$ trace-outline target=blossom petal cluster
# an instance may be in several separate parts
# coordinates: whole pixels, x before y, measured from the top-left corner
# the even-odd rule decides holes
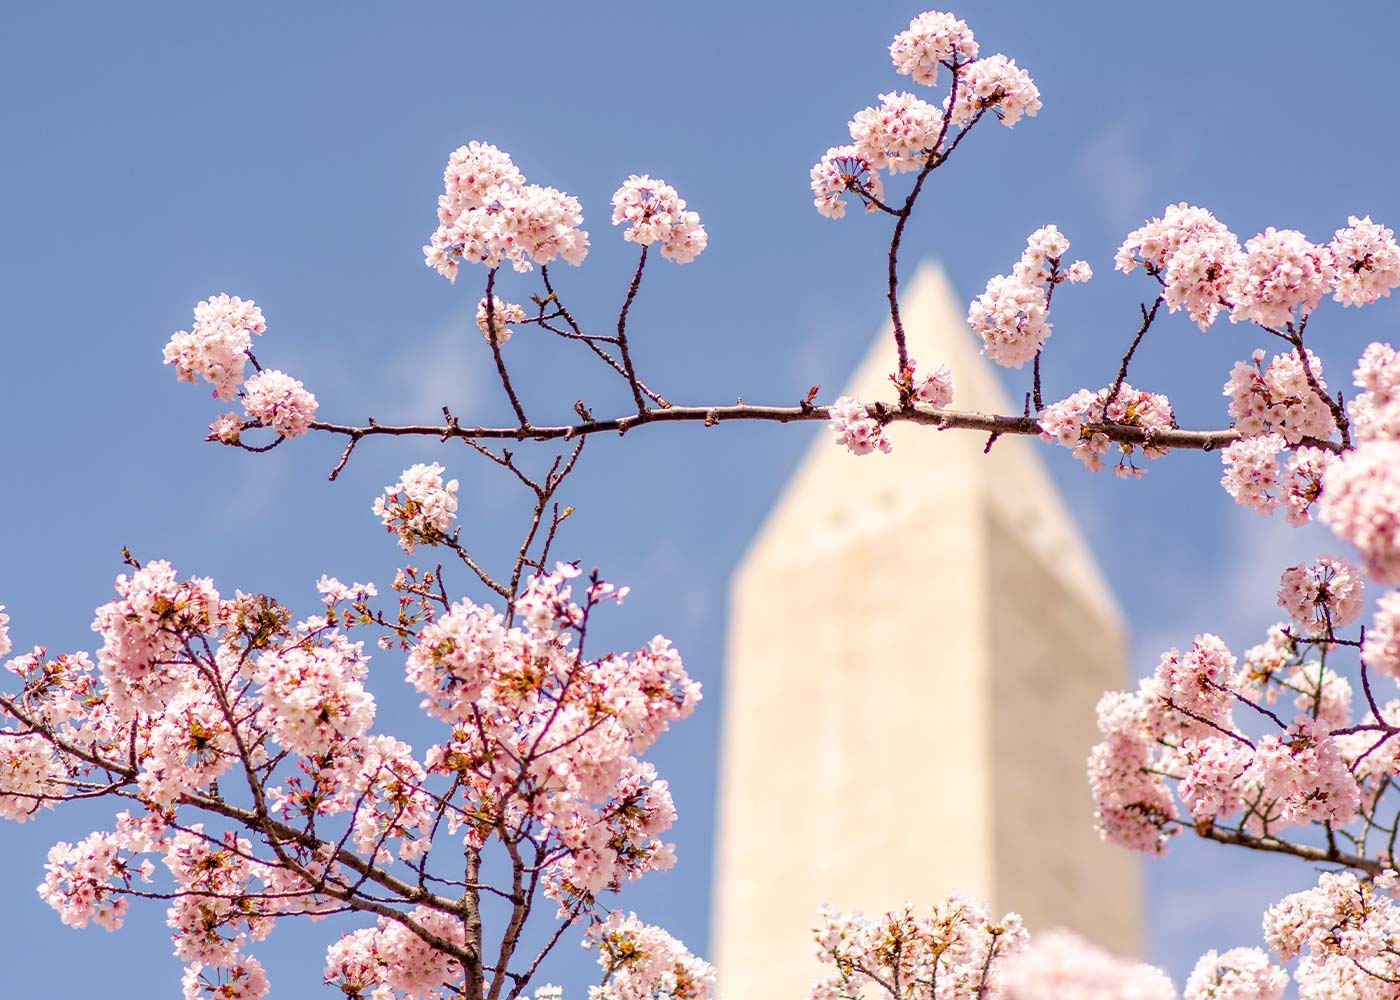
[[[1266,944],[1281,961],[1299,960],[1294,976],[1300,1000],[1328,1000],[1339,997],[1381,998],[1394,991],[1392,985],[1400,976],[1400,916],[1393,897],[1396,887],[1395,872],[1387,872],[1371,880],[1348,872],[1324,872],[1314,888],[1289,895],[1268,910],[1263,919]]]
[[[263,314],[253,301],[221,294],[198,303],[194,310],[194,323],[191,330],[175,332],[164,350],[164,364],[175,366],[179,381],[196,382],[202,378],[214,387],[214,395],[221,399],[233,399],[243,379],[253,335],[260,335],[267,329]]]
[[[492,295],[492,308],[488,313],[487,298],[483,297],[478,304],[476,312],[476,323],[484,338],[490,343],[494,341],[498,345],[503,344],[509,340],[513,332],[507,324],[512,323],[521,323],[525,321],[525,311],[521,305],[504,301]]]
[[[890,56],[898,73],[911,76],[916,83],[927,86],[936,86],[940,64],[949,63],[958,64],[977,59],[979,47],[967,24],[950,13],[930,11],[920,14],[910,21],[908,29],[896,35],[890,46]]]
[[[989,996],[999,1000],[1167,1000],[1176,1000],[1176,990],[1165,973],[1156,967],[1119,958],[1069,931],[1053,930],[1038,934],[1024,951],[999,965],[995,985]]]
[[[1354,372],[1354,384],[1363,391],[1350,401],[1349,410],[1353,433],[1358,440],[1400,440],[1400,354],[1388,343],[1372,342],[1364,351]]]
[[[985,903],[954,892],[936,905],[916,907],[912,904],[874,917],[823,908],[814,934],[818,959],[824,964],[822,976],[812,985],[810,1000],[831,1000],[862,995],[863,990],[883,987],[888,993],[890,983],[939,982],[939,996],[970,997],[982,996],[1005,960],[1023,950],[1029,938],[1018,915],[1012,912],[993,920]]]
[[[534,264],[548,264],[559,257],[573,265],[581,264],[588,251],[588,233],[581,228],[583,217],[578,200],[554,188],[527,183],[509,155],[491,144],[473,141],[453,151],[444,172],[444,193],[438,197],[438,225],[424,249],[425,263],[454,282],[462,263],[480,263],[493,269],[508,261],[516,271],[530,271]]]
[[[1391,229],[1374,222],[1368,217],[1349,216],[1347,228],[1338,229],[1327,248],[1331,266],[1335,274],[1334,299],[1345,306],[1359,306],[1368,305],[1389,294],[1400,282],[1400,252]]]
[[[1245,254],[1234,269],[1227,297],[1232,302],[1230,322],[1250,321],[1264,327],[1281,328],[1308,315],[1332,288],[1336,272],[1327,248],[1311,243],[1300,231],[1269,228],[1245,243]]]
[[[998,275],[989,280],[985,290],[969,307],[968,323],[983,342],[983,352],[1002,366],[1019,368],[1036,357],[1051,332],[1048,316],[1050,288],[1062,281],[1078,282],[1089,279],[1091,272],[1086,262],[1078,261],[1061,271],[1060,265],[1070,243],[1056,227],[1051,225],[1037,230],[1028,237],[1026,248],[1010,275]]]
[[[1167,208],[1162,215],[1129,234],[1117,252],[1115,263],[1118,270],[1129,272],[1141,266],[1163,283],[1163,299],[1172,313],[1183,308],[1203,331],[1217,318],[1243,257],[1237,237],[1207,210],[1183,202]]]
[[[1255,351],[1252,364],[1241,361],[1235,363],[1222,394],[1230,399],[1229,413],[1242,436],[1253,436],[1277,432],[1291,445],[1297,445],[1304,437],[1328,441],[1336,429],[1331,409],[1317,390],[1326,390],[1321,361],[1307,349],[1301,356],[1297,350],[1274,357],[1266,368],[1263,364],[1263,351]]]
[[[263,370],[248,380],[244,386],[243,394],[245,410],[249,418],[274,429],[282,438],[294,437],[306,432],[316,415],[318,404],[315,396],[305,389],[301,382],[278,370]]]
[[[598,965],[605,971],[602,985],[589,989],[589,1000],[652,1000],[670,997],[692,1000],[711,1000],[715,995],[716,970],[713,966],[692,954],[684,944],[659,927],[646,924],[632,914],[623,917],[620,911],[614,911],[604,920],[590,929],[583,946],[598,949]]]
[[[968,125],[987,110],[993,112],[1005,127],[1011,128],[1024,117],[1035,117],[1043,106],[1038,89],[1027,72],[1016,65],[1015,61],[1003,55],[997,54],[968,64],[960,75],[957,88],[947,112],[950,120],[959,125]]]
[[[686,202],[670,184],[646,175],[631,175],[615,193],[612,200],[614,225],[627,224],[624,239],[646,247],[658,242],[664,257],[677,263],[690,263],[706,248],[708,237],[697,213],[687,209]]]
[[[885,427],[879,420],[871,416],[866,407],[853,398],[844,396],[838,398],[833,406],[829,408],[829,425],[836,435],[836,442],[845,447],[853,454],[859,456],[869,454],[877,449],[886,453],[891,452],[892,446],[885,434]]]
[[[1065,399],[1046,406],[1038,418],[1042,438],[1071,449],[1075,457],[1091,471],[1099,471],[1103,466],[1103,456],[1116,446],[1121,454],[1114,472],[1121,477],[1141,477],[1144,473],[1131,460],[1139,449],[1145,458],[1154,459],[1167,453],[1167,447],[1148,442],[1141,445],[1121,442],[1116,444],[1102,431],[1092,425],[1120,424],[1152,433],[1175,429],[1176,423],[1170,402],[1165,395],[1139,390],[1125,382],[1120,385],[1096,391],[1080,390]]]
[[[439,463],[424,464],[420,463],[405,469],[399,481],[386,487],[383,495],[376,499],[372,509],[374,514],[380,517],[385,529],[399,538],[399,543],[405,552],[412,554],[418,544],[436,545],[442,543],[451,529],[457,509],[458,480],[453,479],[444,484],[442,475],[445,470]]]
[[[1360,616],[1364,601],[1364,584],[1358,569],[1344,560],[1323,557],[1313,564],[1301,564],[1286,569],[1281,577],[1278,604],[1286,610],[1294,621],[1313,634],[1330,636],[1335,629],[1348,625]]]

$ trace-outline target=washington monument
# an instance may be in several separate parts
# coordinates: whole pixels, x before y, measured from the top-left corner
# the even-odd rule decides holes
[[[985,454],[983,435],[897,424],[888,428],[893,454],[852,457],[825,435],[813,444],[746,554],[733,578],[723,729],[712,947],[728,1000],[802,1000],[818,971],[811,934],[820,904],[875,913],[911,902],[935,903],[954,890],[990,900],[995,914],[1015,909],[1032,931],[1067,926],[1122,954],[1141,952],[1141,889],[1135,856],[1098,839],[1084,765],[1096,735],[1093,707],[1101,693],[1126,683],[1124,629],[1117,605],[1030,440],[1004,437]],[[927,265],[907,283],[901,307],[910,353],[925,371],[944,363],[955,375],[955,409],[1019,414],[979,351],[943,271]],[[860,400],[893,399],[894,348],[887,324],[845,390]]]

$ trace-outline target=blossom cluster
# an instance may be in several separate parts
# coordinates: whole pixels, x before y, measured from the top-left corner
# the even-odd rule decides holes
[[[1330,244],[1313,244],[1299,231],[1270,227],[1241,246],[1238,237],[1206,209],[1184,203],[1168,206],[1164,213],[1128,235],[1115,257],[1117,269],[1128,272],[1142,266],[1163,285],[1162,297],[1172,312],[1182,309],[1205,331],[1225,308],[1232,322],[1252,322],[1267,328],[1283,328],[1303,321],[1329,292],[1344,305],[1361,305],[1375,301],[1400,283],[1400,252],[1389,229],[1352,216],[1347,228],[1337,230]]]
[[[632,175],[615,193],[612,200],[614,225],[628,224],[623,237],[644,247],[659,243],[664,257],[677,263],[690,263],[707,247],[708,237],[697,213],[687,209],[686,202],[670,184],[646,175]]]
[[[859,456],[869,454],[877,449],[887,454],[893,447],[886,436],[883,423],[871,415],[866,407],[851,397],[841,396],[829,410],[829,425],[836,435],[836,442],[845,447],[853,454]]]
[[[1120,385],[1096,391],[1080,390],[1065,399],[1045,407],[1038,420],[1042,438],[1071,449],[1075,457],[1091,471],[1099,471],[1103,465],[1103,456],[1116,446],[1120,453],[1119,463],[1114,470],[1119,477],[1141,477],[1143,473],[1131,460],[1138,449],[1145,458],[1154,459],[1167,453],[1168,448],[1151,442],[1150,433],[1172,430],[1177,424],[1167,396],[1139,390],[1125,382]],[[1140,446],[1122,441],[1116,444],[1100,429],[1094,426],[1111,423],[1138,428],[1150,435]]]
[[[117,598],[97,609],[93,626],[103,643],[95,661],[80,653],[51,657],[39,648],[8,663],[22,690],[0,704],[0,819],[22,820],[101,781],[113,783],[146,811],[120,814],[113,829],[52,848],[40,894],[68,925],[120,927],[131,895],[155,878],[157,857],[174,885],[167,917],[190,997],[264,996],[267,978],[249,951],[284,915],[317,915],[353,904],[366,877],[385,882],[390,865],[426,866],[435,835],[458,836],[468,849],[481,850],[496,837],[531,846],[539,886],[575,915],[592,910],[598,893],[674,863],[673,847],[658,838],[676,818],[668,786],[640,756],[674,721],[691,713],[701,694],[668,641],[658,636],[636,652],[585,657],[581,649],[591,610],[627,594],[593,575],[581,588],[578,569],[567,563],[529,579],[512,609],[522,624],[467,600],[402,611],[396,626],[369,611],[374,585],[320,580],[326,613],[293,622],[290,612],[265,595],[222,596],[207,578],[184,579],[158,560],[117,578]],[[457,911],[425,903],[345,937],[328,952],[326,978],[351,996],[432,996],[445,979],[461,978],[462,921]],[[401,740],[371,732],[376,716],[363,645],[339,630],[383,621],[407,652],[406,679],[445,727],[420,754]],[[655,961],[617,959],[612,979],[618,1000],[644,996],[658,983],[698,992],[714,973],[652,929],[613,919],[601,939],[623,958],[628,937]],[[277,831],[261,823],[245,830],[259,839],[209,831],[184,813],[222,804],[217,781],[234,771],[251,780]],[[8,650],[7,618],[0,614],[0,636]]]
[[[435,545],[443,543],[451,529],[457,508],[458,481],[454,479],[444,484],[442,475],[445,470],[439,463],[424,464],[418,463],[403,471],[400,481],[385,487],[385,493],[375,500],[372,510],[381,520],[386,530],[398,537],[400,546],[411,555],[418,544]]]
[[[1130,849],[1161,853],[1169,836],[1185,826],[1176,798],[1194,825],[1236,823],[1243,831],[1279,836],[1284,827],[1322,821],[1341,827],[1356,818],[1366,794],[1375,795],[1398,748],[1383,751],[1373,726],[1350,731],[1352,687],[1323,661],[1306,658],[1315,641],[1281,626],[1271,632],[1269,641],[1247,651],[1242,666],[1218,637],[1201,634],[1185,654],[1175,649],[1164,654],[1154,675],[1141,681],[1137,692],[1109,692],[1098,704],[1099,727],[1104,739],[1091,752],[1089,772],[1101,834]],[[1291,693],[1297,715],[1286,727],[1278,716],[1278,730],[1251,741],[1232,715],[1237,703],[1266,704]],[[1302,618],[1305,593],[1286,574],[1284,594]],[[1340,601],[1349,615],[1359,607],[1359,593],[1348,591]],[[1328,646],[1324,639],[1315,648],[1325,657]],[[1175,800],[1169,782],[1177,783]]]
[[[888,48],[896,71],[921,85],[935,86],[942,68],[948,69],[954,78],[940,107],[908,92],[893,91],[880,95],[880,104],[856,112],[848,126],[851,144],[832,146],[810,170],[811,186],[817,211],[830,218],[842,218],[845,212],[844,194],[854,194],[869,211],[883,208],[884,189],[880,170],[891,174],[929,170],[941,163],[952,146],[948,141],[950,127],[955,128],[955,139],[990,112],[1009,128],[1028,115],[1034,117],[1042,107],[1039,92],[1029,75],[1003,54],[979,59],[979,46],[967,24],[949,13],[932,11],[919,14]]]
[[[1061,270],[1062,259],[1071,244],[1055,226],[1049,224],[1028,236],[1026,248],[1010,275],[998,275],[989,280],[985,290],[969,307],[968,323],[982,341],[984,352],[997,363],[1007,367],[1020,368],[1038,355],[1051,331],[1048,319],[1050,291],[1062,281],[1083,282],[1093,275],[1085,261],[1077,261]]]
[[[890,375],[890,379],[900,391],[911,400],[935,410],[944,409],[952,404],[954,396],[954,382],[951,370],[942,364],[920,377],[916,360],[910,357],[902,373]]]
[[[1268,910],[1264,918],[1265,939],[1272,951],[1283,961],[1299,960],[1295,975],[1300,1000],[1329,1000],[1337,997],[1380,998],[1394,994],[1394,984],[1400,977],[1400,914],[1393,897],[1397,883],[1396,873],[1390,872],[1369,880],[1347,872],[1321,874],[1316,887],[1289,895]]]
[[[202,378],[214,387],[214,396],[225,400],[234,398],[243,379],[253,335],[260,335],[267,329],[263,314],[253,301],[221,294],[196,304],[194,311],[194,323],[191,330],[175,332],[164,350],[164,364],[175,366],[179,381],[196,382]]]
[[[588,233],[582,229],[582,209],[576,198],[556,189],[528,183],[509,155],[491,144],[473,141],[451,152],[444,174],[444,193],[438,198],[438,226],[423,249],[426,264],[454,282],[461,263],[481,263],[493,270],[508,261],[516,271],[530,271],[534,264],[547,264],[559,257],[573,265],[581,264],[588,252]]]
[[[253,301],[222,294],[196,304],[193,329],[174,333],[164,349],[164,364],[175,366],[179,381],[196,382],[202,378],[214,387],[214,397],[226,400],[242,395],[247,419],[272,428],[284,439],[305,433],[314,419],[318,406],[316,398],[302,383],[281,371],[260,369],[245,381],[246,365],[252,358],[252,336],[264,333],[267,327],[262,312]],[[223,414],[213,422],[208,439],[236,445],[245,423],[234,413]]]
[[[891,992],[891,984],[938,982],[940,997],[977,997],[991,983],[994,966],[1024,949],[1028,936],[1015,912],[993,920],[985,903],[954,893],[935,906],[916,907],[912,905],[874,917],[823,908],[815,932],[818,959],[827,967],[811,988],[810,1000],[835,1000],[862,995],[864,990],[883,988],[894,1000],[903,1000],[902,996]]]
[[[589,1000],[653,1000],[660,997],[683,998],[687,1000],[710,1000],[715,994],[716,971],[713,966],[690,953],[684,944],[659,927],[644,924],[633,913],[624,918],[619,911],[613,911],[606,919],[591,927],[583,946],[598,949],[598,965],[605,971],[602,985],[589,989]]]
[[[476,312],[476,323],[483,336],[489,343],[493,342],[498,345],[503,344],[509,340],[513,332],[507,324],[525,322],[525,309],[518,304],[507,302],[492,295],[491,300],[491,308],[488,313],[487,298],[483,297],[478,304]]]
[[[1255,350],[1251,365],[1241,361],[1235,364],[1222,393],[1230,399],[1229,413],[1241,435],[1246,437],[1274,433],[1280,433],[1290,445],[1297,445],[1304,437],[1327,441],[1335,431],[1332,412],[1317,390],[1326,391],[1321,362],[1309,349],[1302,355],[1296,350],[1288,354],[1275,356],[1267,367],[1263,366],[1264,351]]]

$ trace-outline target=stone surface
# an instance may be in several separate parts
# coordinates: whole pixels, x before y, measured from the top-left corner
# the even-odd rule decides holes
[[[985,456],[983,435],[905,425],[889,429],[895,452],[854,458],[823,434],[811,447],[732,579],[711,952],[727,1000],[802,1000],[818,970],[809,933],[821,903],[869,912],[938,899],[955,889],[1021,913],[1032,930],[1066,925],[1123,954],[1141,951],[1140,883],[1135,856],[1100,841],[1094,830],[1084,762],[1096,736],[1093,707],[1101,693],[1126,683],[1124,632],[1120,613],[1031,440],[1003,438]],[[966,325],[965,314],[940,268],[925,266],[906,285],[901,305],[911,354],[927,367],[948,364],[956,383],[955,409],[1017,413]],[[894,344],[887,324],[845,391],[863,400],[893,399]]]

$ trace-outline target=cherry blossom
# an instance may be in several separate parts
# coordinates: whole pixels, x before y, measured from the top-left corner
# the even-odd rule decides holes
[[[707,235],[696,212],[687,210],[686,203],[671,185],[645,175],[632,175],[615,193],[612,200],[614,225],[628,224],[623,237],[645,247],[659,242],[663,256],[678,263],[691,263],[707,246]]]
[[[478,303],[476,314],[476,324],[488,342],[492,341],[492,330],[494,326],[494,342],[499,345],[509,341],[513,331],[506,325],[510,323],[521,323],[525,321],[525,312],[523,307],[517,304],[507,302],[492,296],[493,307],[491,311],[494,315],[488,315],[487,300],[484,296]]]
[[[1280,1000],[1289,983],[1288,974],[1282,969],[1270,963],[1267,954],[1258,948],[1240,947],[1221,953],[1212,950],[1203,955],[1188,978],[1182,1000]]]
[[[1327,249],[1335,279],[1334,299],[1346,306],[1368,305],[1389,294],[1400,282],[1400,247],[1396,244],[1392,230],[1373,222],[1369,216],[1360,219],[1350,215],[1347,228],[1337,230]]]
[[[904,1000],[904,994],[893,991],[892,984],[938,982],[938,996],[971,998],[985,995],[986,989],[996,981],[1005,960],[1024,949],[1028,937],[1018,914],[1010,913],[993,920],[985,903],[954,892],[933,907],[911,905],[873,917],[823,908],[814,932],[819,960],[828,967],[810,989],[811,1000],[836,1000],[879,990],[896,1000]]]
[[[1326,402],[1313,387],[1297,350],[1289,354],[1275,356],[1266,368],[1262,364],[1264,353],[1256,350],[1252,365],[1236,361],[1222,394],[1230,398],[1229,413],[1242,435],[1255,436],[1278,431],[1290,445],[1296,444],[1306,437],[1325,441],[1333,435],[1335,427],[1332,413]],[[1308,368],[1320,389],[1326,390],[1321,361],[1308,349]]]
[[[1169,978],[1159,968],[1117,958],[1069,931],[1055,930],[1037,935],[1023,952],[999,965],[993,997],[997,1000],[1163,1000],[1176,1000],[1176,992]]]
[[[401,547],[411,555],[418,544],[436,545],[442,543],[451,527],[457,508],[458,481],[454,479],[444,484],[442,478],[443,468],[439,463],[425,464],[419,463],[405,470],[399,482],[387,486],[384,494],[375,501],[372,512],[380,517],[387,531],[398,536]]]
[[[1364,602],[1364,585],[1356,568],[1342,559],[1323,558],[1312,564],[1293,566],[1284,571],[1281,579],[1278,602],[1299,625],[1317,635],[1331,635],[1335,629],[1349,624],[1359,618]]]
[[[928,86],[936,86],[939,66],[943,63],[961,64],[977,58],[978,46],[966,23],[949,13],[931,11],[920,14],[911,21],[908,29],[896,35],[890,46],[890,56],[898,73],[911,76],[916,83]]]
[[[531,271],[533,263],[547,264],[560,257],[572,265],[581,264],[587,253],[589,235],[580,228],[584,217],[578,200],[556,189],[527,183],[509,156],[493,145],[474,141],[453,151],[444,173],[444,192],[438,200],[438,227],[423,250],[426,264],[455,282],[461,262],[481,263],[493,269],[508,261],[516,271]]]
[[[837,443],[844,446],[854,455],[866,455],[877,449],[886,453],[891,451],[891,444],[886,437],[881,422],[870,416],[866,408],[850,397],[842,396],[829,410],[830,426],[835,433]]]
[[[1264,514],[1272,512],[1283,500],[1278,494],[1280,474],[1278,455],[1286,446],[1286,439],[1278,433],[1238,439],[1222,450],[1221,456],[1226,469],[1220,483],[1237,503]]]
[[[1400,678],[1400,591],[1393,591],[1379,598],[1371,627],[1367,630],[1361,654],[1368,668],[1385,676]]]
[[[874,166],[860,155],[855,145],[832,146],[811,169],[810,175],[815,207],[824,216],[835,219],[844,218],[846,206],[841,196],[849,192],[857,195],[865,205],[867,211],[877,211],[877,203],[884,195],[881,178]]]
[[[284,438],[294,437],[306,432],[314,418],[318,407],[316,397],[306,390],[301,382],[280,371],[264,370],[249,379],[244,386],[244,404],[248,417],[273,428]]]
[[[1331,289],[1335,272],[1327,249],[1309,242],[1303,234],[1295,230],[1278,230],[1270,227],[1245,243],[1245,258],[1235,270],[1226,296],[1232,303],[1231,322],[1250,321],[1266,327],[1283,327],[1293,321],[1307,316]]]
[[[164,350],[164,364],[175,365],[179,381],[195,382],[202,378],[214,387],[214,395],[221,399],[233,399],[243,379],[252,335],[260,335],[267,329],[263,314],[253,301],[221,294],[196,304],[194,311],[194,323],[191,330],[175,332]]]
[[[1108,388],[1095,392],[1080,390],[1063,400],[1045,407],[1038,420],[1043,440],[1056,442],[1072,450],[1075,457],[1091,471],[1099,471],[1103,466],[1103,456],[1115,446],[1107,435],[1091,425],[1115,423],[1138,428],[1148,432],[1169,430],[1177,426],[1171,405],[1166,396],[1138,390],[1124,381],[1116,390]],[[1121,456],[1114,470],[1119,477],[1141,477],[1143,472],[1132,463],[1132,456],[1140,449],[1145,458],[1154,459],[1166,454],[1168,448],[1149,443],[1140,445],[1117,443]]]
[[[1400,356],[1390,344],[1372,343],[1364,350],[1354,374],[1355,385],[1364,390],[1350,401],[1349,409],[1355,435],[1360,440],[1388,439],[1400,441]]]
[[[1400,584],[1400,482],[1394,473],[1400,466],[1400,443],[1380,440],[1364,443],[1332,463],[1325,475],[1318,515],[1339,537],[1355,546],[1362,554],[1366,574],[1383,584]]]
[[[1118,250],[1115,262],[1117,269],[1128,273],[1140,265],[1163,283],[1163,300],[1172,312],[1183,308],[1203,331],[1215,322],[1235,274],[1244,262],[1237,237],[1208,211],[1183,202],[1167,208],[1161,218],[1155,218],[1128,236]]]
[[[1027,73],[1004,55],[996,54],[969,64],[960,72],[958,89],[951,109],[946,109],[949,117],[956,124],[967,125],[979,114],[991,109],[1006,127],[1011,128],[1024,117],[1034,117],[1042,107],[1039,91]]]
[[[716,972],[713,966],[691,954],[684,944],[660,928],[643,923],[633,914],[623,917],[620,911],[612,911],[605,920],[590,929],[583,945],[598,949],[598,964],[605,971],[602,986],[590,990],[590,1000],[653,1000],[658,997],[674,997],[689,1000],[710,1000],[714,996]]]
[[[923,166],[926,154],[936,149],[944,129],[944,115],[937,107],[907,92],[892,92],[880,95],[880,107],[868,107],[854,115],[848,126],[855,156],[875,169],[887,169],[893,173],[917,170]]]

